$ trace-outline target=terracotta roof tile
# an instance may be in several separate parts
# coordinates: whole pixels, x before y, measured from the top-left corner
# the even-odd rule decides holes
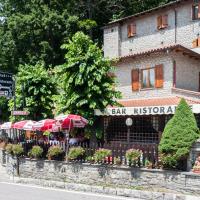
[[[118,102],[124,106],[125,107],[137,107],[154,106],[161,106],[174,105],[178,105],[181,99],[181,97],[170,97],[166,98],[156,98],[148,99],[144,99],[138,100],[140,99],[134,100],[119,100]],[[186,99],[186,100],[189,105],[194,104],[200,104],[200,99],[199,101],[197,100]]]
[[[120,60],[128,58],[132,58],[138,56],[154,53],[158,52],[162,52],[162,51],[166,52],[168,50],[172,50],[170,51],[176,50],[177,52],[181,52],[186,54],[190,56],[195,58],[200,59],[200,54],[179,44],[170,44],[172,45],[167,45],[155,48],[149,49],[145,49],[144,51],[136,52],[129,54],[125,56],[121,56],[120,59]]]

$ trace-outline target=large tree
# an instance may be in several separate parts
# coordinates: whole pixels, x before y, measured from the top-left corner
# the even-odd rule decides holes
[[[16,89],[15,93],[16,97],[16,108],[17,110],[21,110],[23,109],[30,112],[29,118],[35,120],[39,120],[43,118],[52,117],[53,115],[54,104],[53,97],[56,93],[56,87],[54,79],[54,77],[51,70],[46,70],[44,64],[42,63],[38,63],[35,65],[21,65],[19,69],[19,71],[16,76]],[[14,110],[14,99],[12,99],[9,103],[10,109],[11,111]]]
[[[110,61],[104,58],[101,50],[88,36],[81,32],[77,32],[68,43],[63,45],[62,48],[66,51],[64,64],[56,68],[59,79],[57,79],[61,87],[59,88],[60,94],[57,99],[57,108],[58,112],[68,112],[82,115],[91,120],[92,123],[94,116],[94,109],[98,109],[102,110],[109,105],[116,105],[116,98],[120,98],[120,93],[114,90],[114,86],[115,82],[114,77],[110,76],[109,73],[112,69],[112,66]]]
[[[0,62],[1,68],[11,71],[15,71],[19,64],[36,64],[38,60],[43,60],[46,66],[52,65],[53,66],[63,63],[63,53],[60,48],[61,44],[68,40],[77,30],[84,30],[88,28],[88,23],[86,28],[84,27],[84,23],[80,23],[79,17],[72,14],[68,15],[68,3],[64,0],[30,0],[26,1],[18,0],[0,0],[1,7],[0,12],[1,21],[0,26]],[[90,23],[89,25],[95,25],[94,23]]]

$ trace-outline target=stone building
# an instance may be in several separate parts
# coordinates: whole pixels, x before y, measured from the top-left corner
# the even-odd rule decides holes
[[[116,68],[114,72],[118,82],[117,89],[122,92],[123,98],[118,101],[125,107],[114,108],[112,107],[106,109],[104,113],[96,110],[96,115],[103,115],[104,126],[104,130],[107,141],[135,143],[158,143],[161,135],[168,120],[172,117],[181,98],[184,97],[192,109],[196,117],[198,124],[200,128],[200,29],[200,2],[192,0],[177,0],[177,1],[121,19],[111,22],[104,27],[104,56],[113,59],[117,58]],[[130,126],[126,125],[127,118],[132,118],[128,120]]]

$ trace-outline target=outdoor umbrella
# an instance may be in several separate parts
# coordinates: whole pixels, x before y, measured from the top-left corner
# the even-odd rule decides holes
[[[13,128],[17,129],[26,130],[32,131],[33,130],[33,126],[35,123],[35,121],[29,120],[25,120],[21,121],[14,123]]]
[[[14,128],[12,126],[12,122],[7,122],[3,123],[0,127],[0,129],[7,130],[12,129],[10,128]]]
[[[56,119],[56,120],[61,122],[63,130],[64,129],[69,129],[74,127],[83,128],[88,124],[88,120],[87,120],[84,118],[78,115],[70,114],[66,115],[62,114],[63,115],[60,115],[54,118]]]
[[[34,130],[43,131],[49,131],[54,132],[59,129],[58,128],[57,121],[54,119],[46,119],[39,121],[34,124],[33,127]]]

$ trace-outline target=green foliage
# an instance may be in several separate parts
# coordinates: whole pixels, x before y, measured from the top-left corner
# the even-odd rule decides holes
[[[85,160],[90,163],[94,163],[95,160],[93,156],[88,156],[88,158],[87,156]]]
[[[12,149],[13,145],[9,143],[9,144],[6,145],[6,152],[10,154],[14,153],[13,152]]]
[[[53,95],[56,94],[56,87],[53,77],[52,79],[53,74],[50,70],[46,70],[43,63],[38,63],[35,65],[21,65],[19,69],[19,71],[16,76],[16,106],[19,110],[25,107],[25,111],[26,110],[30,112],[30,118],[34,120],[39,120],[43,118],[52,117],[52,113],[54,106]],[[10,100],[9,105],[10,110],[13,110],[14,106],[14,99]],[[20,117],[19,120],[21,119]]]
[[[85,150],[81,147],[74,147],[70,148],[67,156],[69,160],[74,160],[79,159],[83,157],[85,153]]]
[[[162,160],[164,167],[170,168],[174,168],[178,166],[178,165],[181,161],[186,159],[189,153],[190,149],[192,145],[200,136],[200,132],[197,126],[197,124],[194,115],[191,110],[191,109],[183,98],[181,100],[172,119],[168,122],[164,130],[159,147],[159,150],[162,154]]]
[[[126,155],[125,155],[127,160],[131,163],[135,162],[136,161],[140,158],[141,154],[141,151],[136,149],[130,149],[126,151]]]
[[[10,113],[9,114],[8,105],[8,99],[5,97],[1,96],[0,99],[0,119],[3,121],[8,121]]]
[[[107,157],[111,156],[111,150],[102,148],[100,149],[95,151],[94,158],[96,162],[103,162],[106,158]]]
[[[12,151],[13,155],[14,155],[18,157],[22,155],[23,155],[24,151],[23,147],[21,146],[23,145],[17,144],[13,144],[12,147]]]
[[[98,109],[102,110],[109,105],[115,105],[118,103],[113,99],[120,98],[120,93],[115,91],[113,88],[115,82],[114,78],[109,76],[108,74],[113,68],[110,61],[104,58],[101,50],[92,41],[88,36],[81,32],[77,32],[69,42],[61,47],[67,51],[65,56],[66,62],[62,65],[57,67],[56,71],[59,77],[60,89],[58,90],[62,91],[57,98],[57,110],[59,113],[63,113],[67,112],[81,115],[90,120],[91,124],[94,120],[94,109]]]
[[[34,146],[33,146],[31,150],[30,150],[28,154],[30,157],[37,158],[41,158],[43,153],[43,150],[40,146],[36,145]]]
[[[63,153],[63,149],[62,151],[61,147],[57,146],[51,146],[48,150],[47,157],[54,160],[55,158],[55,160],[59,159],[62,155]]]

